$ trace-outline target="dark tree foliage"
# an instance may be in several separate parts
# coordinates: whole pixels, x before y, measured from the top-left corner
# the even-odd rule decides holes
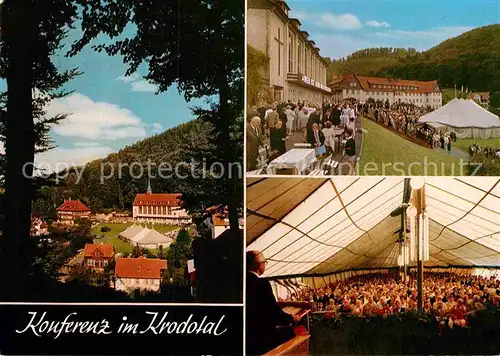
[[[222,153],[222,164],[228,168],[236,148],[232,144],[230,129],[243,111],[244,30],[244,2],[232,0],[185,0],[179,1],[133,0],[79,0],[83,10],[82,21],[83,37],[73,45],[70,55],[74,55],[101,34],[108,35],[114,42],[108,45],[95,45],[94,49],[105,52],[110,55],[121,54],[128,67],[126,75],[134,73],[142,63],[148,63],[148,73],[145,78],[159,87],[159,92],[167,91],[174,83],[189,101],[190,98],[218,95],[218,107],[211,117],[217,133],[215,145]],[[227,196],[221,196],[221,203],[227,203],[231,229],[238,232],[238,210],[240,192],[238,182],[241,178],[226,168],[221,184],[226,187]],[[124,30],[129,25],[134,25],[137,29],[133,36],[117,39],[118,36],[126,36]],[[242,162],[241,156],[237,162]]]
[[[45,117],[44,106],[50,100],[67,94],[60,90],[61,86],[77,74],[75,70],[59,71],[52,61],[52,57],[60,47],[61,42],[76,17],[76,5],[71,0],[48,0],[44,1],[22,0],[6,0],[1,4],[0,76],[6,80],[7,92],[2,95],[0,102],[0,136],[5,142],[6,156],[2,163],[5,181],[5,194],[3,206],[5,215],[4,233],[2,241],[2,280],[0,290],[4,299],[23,298],[22,291],[25,279],[33,263],[33,252],[29,245],[31,214],[31,205],[36,187],[33,178],[33,166],[25,163],[34,162],[34,153],[49,149],[52,145],[49,134],[50,126],[62,119],[63,115]]]
[[[184,273],[187,265],[187,261],[192,258],[191,243],[191,238],[189,234],[186,230],[183,229],[179,231],[176,239],[169,247],[166,256],[168,263],[167,269],[165,272],[165,277],[169,283],[171,278],[174,285],[185,285],[186,282]]]
[[[437,80],[442,87],[463,87],[473,91],[487,91],[496,92],[500,86],[500,41],[500,25],[491,25],[472,30],[452,39],[447,40],[423,53],[402,60],[395,64],[381,70],[378,74],[384,76],[398,77],[403,79],[424,80]]]

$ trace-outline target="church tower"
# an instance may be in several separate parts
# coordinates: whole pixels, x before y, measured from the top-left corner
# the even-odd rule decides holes
[[[147,194],[152,194],[152,191],[150,182],[150,178],[148,178],[148,183]]]

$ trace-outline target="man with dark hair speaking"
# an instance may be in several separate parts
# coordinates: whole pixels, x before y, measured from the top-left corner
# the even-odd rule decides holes
[[[247,266],[246,283],[246,350],[248,355],[261,355],[271,350],[281,344],[296,336],[291,326],[295,319],[280,308],[276,301],[269,281],[258,277],[264,273],[266,266],[266,261],[262,253],[258,251],[248,251],[246,259]]]

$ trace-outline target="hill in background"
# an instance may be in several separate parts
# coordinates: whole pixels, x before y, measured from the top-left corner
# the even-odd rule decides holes
[[[370,75],[415,80],[437,80],[442,88],[452,88],[456,85],[459,90],[463,87],[473,91],[486,91],[492,93],[491,104],[495,107],[500,107],[500,25],[491,25],[471,30],[461,35],[447,40],[436,46],[424,52],[418,52],[413,49],[390,49],[385,48],[360,50],[344,59],[332,61],[329,57],[325,60],[331,63],[328,72],[328,81],[332,79],[333,73],[338,74],[354,73],[360,75]]]

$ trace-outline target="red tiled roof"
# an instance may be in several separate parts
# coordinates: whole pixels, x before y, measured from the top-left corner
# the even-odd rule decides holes
[[[150,259],[142,257],[138,258],[119,258],[116,260],[115,273],[116,278],[127,278],[150,279],[160,279],[161,275],[161,270],[167,269],[167,260],[157,259]]]
[[[229,220],[222,215],[220,214],[214,214],[212,217],[213,225],[216,226],[229,226]]]
[[[470,97],[474,98],[475,95],[479,95],[481,99],[481,100],[485,101],[489,100],[490,97],[490,93],[488,92],[475,92],[470,94]]]
[[[62,205],[57,208],[57,211],[63,211],[82,212],[89,211],[90,213],[90,209],[84,204],[81,201],[77,200],[66,200]]]
[[[347,74],[339,81],[331,84],[342,87],[342,84],[347,80],[355,79],[365,91],[375,91],[380,92],[384,91],[388,92],[397,91],[420,93],[432,93],[436,87],[438,81],[421,81],[409,80],[386,78],[362,76],[351,74]],[[415,87],[418,89],[405,89],[383,88],[372,88],[371,85],[379,85],[398,86]]]
[[[113,245],[109,244],[86,244],[84,250],[84,257],[93,257],[94,251],[99,250],[102,254],[104,258],[109,258],[113,257],[115,252],[114,251]]]
[[[177,207],[182,205],[181,198],[182,194],[176,193],[171,194],[169,193],[154,193],[150,194],[137,194],[133,202],[133,206],[170,206]]]

